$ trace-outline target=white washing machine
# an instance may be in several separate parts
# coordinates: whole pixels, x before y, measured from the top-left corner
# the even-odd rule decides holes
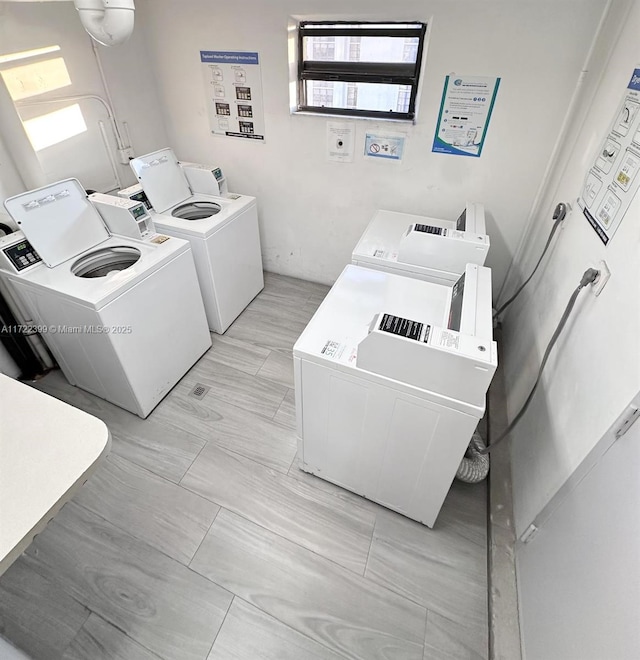
[[[485,232],[485,212],[482,204],[467,203],[465,209],[456,221],[446,220],[383,210],[377,211],[352,253],[353,264],[399,274],[441,284],[453,285],[465,270],[467,263],[483,266],[491,243]]]
[[[187,240],[191,243],[210,329],[221,335],[262,289],[264,285],[256,200],[254,197],[228,194],[225,198],[192,192],[185,175],[172,150],[167,148],[129,161],[154,210],[153,220],[158,231]]]
[[[5,206],[28,240],[4,249],[2,257],[6,273],[69,382],[144,418],[210,346],[211,342],[189,242],[159,235],[149,241],[110,235],[80,183],[73,178],[7,199]]]
[[[345,268],[293,348],[297,427],[302,469],[432,527],[474,431],[485,410],[485,395],[497,366],[497,347],[492,338],[491,270],[471,264],[453,287],[351,265]]]

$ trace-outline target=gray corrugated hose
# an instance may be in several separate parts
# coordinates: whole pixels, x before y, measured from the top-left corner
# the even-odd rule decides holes
[[[456,474],[456,478],[461,481],[468,483],[477,483],[485,479],[488,473],[490,463],[488,455],[479,453],[485,448],[485,444],[477,430],[474,433],[458,469]]]

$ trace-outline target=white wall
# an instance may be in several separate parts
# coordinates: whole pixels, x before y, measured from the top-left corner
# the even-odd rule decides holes
[[[0,54],[4,54],[59,44],[73,85],[52,92],[50,96],[62,96],[88,94],[106,95],[91,46],[91,39],[83,29],[72,2],[0,2]],[[99,48],[120,128],[125,121],[129,124],[134,147],[140,155],[168,141],[155,90],[156,86],[150,71],[140,31],[136,28],[132,38],[125,44],[117,48]],[[112,149],[116,146],[105,109],[95,100],[83,100],[80,105],[92,135],[89,142],[83,134],[40,152],[40,158],[47,181],[54,181],[67,176],[75,176],[87,187],[103,190],[113,186],[114,178],[96,124],[100,119],[106,123]],[[0,192],[12,188],[15,195],[15,172],[0,161]],[[123,185],[130,185],[136,181],[129,166],[118,164],[117,168]],[[35,106],[22,111],[36,116],[65,106],[57,105]],[[0,125],[0,137],[4,129]]]
[[[266,269],[331,284],[350,259],[351,250],[376,208],[456,218],[466,199],[484,202],[490,214],[489,227],[492,242],[489,263],[494,269],[494,290],[498,290],[527,221],[530,210],[603,7],[605,0],[547,1],[446,1],[405,0],[391,3],[386,0],[238,0],[228,3],[199,0],[138,0],[138,26],[143,25],[158,82],[170,140],[180,159],[218,163],[224,168],[232,189],[259,197],[264,260]],[[404,130],[409,139],[403,163],[366,162],[359,153],[352,164],[325,161],[326,117],[290,116],[286,25],[290,16],[332,19],[427,20],[432,26],[418,122],[414,125],[356,121],[358,150],[362,150],[365,130]],[[266,122],[266,144],[210,136],[199,55],[199,50],[258,50],[261,56]],[[483,153],[479,159],[430,153],[445,74],[452,73],[503,77]]]
[[[83,30],[72,2],[38,3],[0,2],[0,55],[45,46],[60,45],[72,79],[73,87],[59,90],[59,95],[92,93],[105,95],[91,47],[90,37]],[[134,30],[134,36],[128,43],[118,48],[108,49],[100,47],[105,72],[108,76],[117,118],[130,124],[133,146],[141,155],[168,141],[155,91],[155,82],[150,71],[144,46],[138,32]],[[85,144],[60,156],[64,162],[64,170],[46,171],[46,180],[56,180],[66,176],[76,176],[85,186],[101,188],[101,184],[107,186],[114,180],[102,145],[99,141],[96,149],[87,149]],[[26,190],[25,182],[18,172],[3,136],[8,127],[0,122],[0,222],[14,224],[5,213],[1,203],[7,197]],[[82,106],[87,121],[106,120],[107,116],[103,108],[92,101],[84,101]],[[20,371],[0,344],[0,372],[14,376]],[[124,186],[134,183],[135,179],[128,165],[119,167],[119,172]],[[39,112],[49,111],[60,106],[40,107]]]
[[[8,196],[16,194],[24,190],[24,185],[16,169],[12,159],[0,136],[0,199],[4,199]],[[0,216],[0,221],[5,222],[4,218]],[[4,209],[1,210],[0,215],[2,215]]]
[[[613,432],[603,439],[605,452],[562,499],[541,529],[528,543],[517,548],[519,597],[524,656],[526,660],[636,660],[640,655],[640,603],[638,597],[640,590],[640,517],[637,512],[640,499],[640,423],[636,423],[623,437],[615,441]],[[640,395],[635,398],[635,406],[640,405]]]
[[[570,296],[585,269],[603,259],[607,261],[613,276],[598,299],[588,290],[582,292],[574,312],[549,361],[542,382],[530,408],[511,438],[516,532],[521,535],[604,434],[640,386],[640,199],[637,195],[609,246],[604,246],[575,204],[586,174],[620,103],[634,67],[640,62],[640,2],[616,2],[605,40],[597,51],[583,99],[574,118],[574,133],[561,158],[562,164],[547,191],[525,252],[507,292],[514,290],[517,278],[530,270],[537,259],[551,227],[551,212],[556,201],[569,201],[574,206],[544,267],[504,320],[504,363],[509,416],[513,418],[531,387],[543,352]],[[615,34],[621,23],[625,24],[618,41]],[[605,57],[609,48],[614,48],[610,61]],[[633,5],[630,15],[624,17],[629,5]]]

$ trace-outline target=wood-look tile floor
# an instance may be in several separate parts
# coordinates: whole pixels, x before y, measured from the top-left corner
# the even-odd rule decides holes
[[[94,475],[0,580],[0,633],[37,660],[325,660],[343,658],[363,660],[486,659],[487,653],[486,486],[454,483],[433,531],[297,469],[291,347],[326,293],[328,287],[266,273],[265,288],[223,336],[213,335],[213,346],[145,421],[70,385],[55,371],[35,386],[104,420],[112,431],[112,452]],[[211,388],[202,401],[188,395],[196,382]]]

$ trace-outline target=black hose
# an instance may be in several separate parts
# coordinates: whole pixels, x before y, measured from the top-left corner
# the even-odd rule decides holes
[[[9,226],[5,224],[0,222],[0,230],[4,232],[6,236],[7,235],[14,233],[14,229],[13,229]]]
[[[580,292],[585,286],[594,282],[599,273],[596,269],[590,268],[583,275],[579,286],[574,290],[562,316],[547,346],[540,366],[536,380],[525,402],[505,431],[494,441],[490,442],[489,446],[477,452],[480,454],[487,454],[506,438],[518,423],[525,413],[536,391],[541,379],[542,374],[550,354],[568,319],[574,306]]]
[[[43,372],[43,366],[40,360],[23,334],[18,332],[13,333],[3,328],[14,328],[19,325],[1,292],[0,294],[0,324],[4,327],[0,329],[0,344],[2,344],[21,371],[20,379],[29,380],[34,380],[36,376]]]
[[[566,216],[567,205],[563,203],[559,203],[554,210],[553,218],[555,221],[542,253],[535,267],[530,275],[522,285],[518,289],[492,316],[495,318],[500,315],[518,296],[533,277],[541,263],[549,247],[555,233]]]

